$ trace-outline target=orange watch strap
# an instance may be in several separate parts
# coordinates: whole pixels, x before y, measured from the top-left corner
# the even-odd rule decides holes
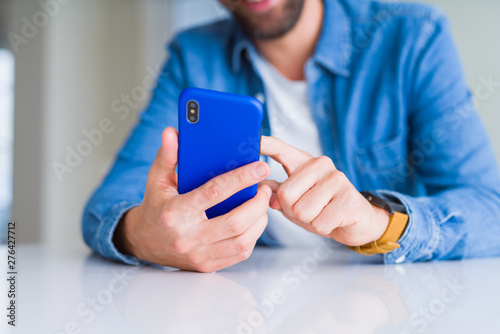
[[[366,255],[371,255],[384,253],[388,253],[396,249],[401,247],[397,242],[404,232],[408,222],[409,217],[405,214],[397,212],[393,212],[390,218],[388,226],[386,230],[382,236],[377,240],[373,242],[360,246],[348,246],[348,248],[361,254]]]

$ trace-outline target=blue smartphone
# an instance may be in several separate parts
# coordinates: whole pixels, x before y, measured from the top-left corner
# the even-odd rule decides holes
[[[179,118],[178,189],[180,194],[184,194],[202,185],[214,177],[255,161],[259,161],[261,129],[264,112],[262,104],[256,99],[251,97],[195,88],[187,88],[180,94],[178,111]],[[257,189],[257,184],[237,192],[229,198],[206,211],[207,217],[211,218],[225,214],[255,196]]]

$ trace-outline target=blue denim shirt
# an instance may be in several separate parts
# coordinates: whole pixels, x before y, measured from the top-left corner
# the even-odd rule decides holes
[[[446,18],[440,11],[424,5],[389,3],[360,0],[325,0],[325,14],[322,33],[313,56],[307,62],[305,68],[311,110],[320,133],[323,151],[359,190],[370,190],[403,202],[409,215],[409,224],[399,241],[401,247],[384,256],[384,262],[389,263],[500,255],[500,178],[492,148],[484,127],[474,109],[474,100],[468,90],[457,51]],[[110,173],[88,202],[83,215],[83,235],[87,244],[103,256],[132,264],[141,263],[136,259],[118,252],[112,241],[114,230],[123,214],[142,202],[148,172],[161,144],[161,133],[166,126],[177,126],[177,102],[179,94],[186,87],[198,87],[265,98],[262,80],[258,76],[248,55],[253,46],[233,20],[226,20],[180,33],[169,45],[169,58],[160,75],[150,103],[118,156]],[[273,245],[273,241],[265,231],[259,242]],[[263,132],[269,134],[269,122],[266,116]]]

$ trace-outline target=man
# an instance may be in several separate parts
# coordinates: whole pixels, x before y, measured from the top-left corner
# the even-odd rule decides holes
[[[323,239],[336,240],[363,254],[384,253],[385,263],[500,255],[500,178],[489,140],[473,106],[446,19],[438,10],[421,5],[352,0],[223,0],[235,18],[181,33],[170,44],[170,57],[160,77],[151,102],[118,157],[113,169],[88,203],[83,216],[83,232],[86,243],[102,255],[131,264],[150,263],[203,272],[215,271],[247,259],[257,242],[268,245],[313,244]],[[178,96],[183,89],[191,86],[259,97],[266,107],[261,153],[272,159],[250,164],[217,177],[190,193],[178,195],[176,170],[178,141],[176,129]],[[208,220],[204,211],[239,190],[260,182],[256,196],[224,216]]]

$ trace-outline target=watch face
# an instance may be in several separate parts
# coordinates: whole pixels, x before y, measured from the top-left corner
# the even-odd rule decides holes
[[[405,208],[402,204],[395,201],[395,200],[383,198],[376,195],[369,191],[364,191],[360,193],[371,203],[371,204],[384,209],[390,213],[391,214],[394,212],[405,213],[406,215],[406,211]]]

